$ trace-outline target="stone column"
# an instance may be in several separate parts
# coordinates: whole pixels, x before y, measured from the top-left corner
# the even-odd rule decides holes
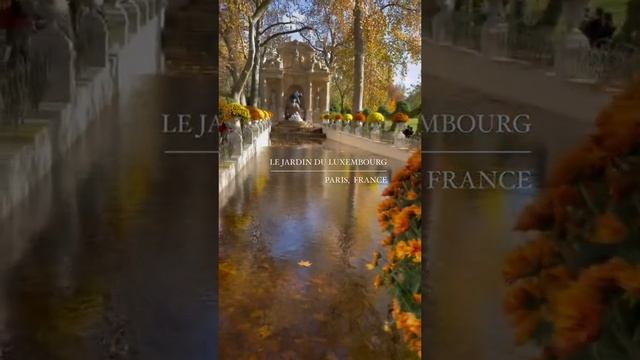
[[[284,115],[284,102],[283,104],[284,91],[283,86],[284,88],[284,79],[282,78],[281,77],[277,83],[276,98],[276,103],[275,105],[277,110],[275,113],[277,117],[278,118],[274,120],[277,122],[281,121]]]
[[[326,81],[324,85],[323,90],[323,100],[322,111],[325,112],[329,111],[330,97],[329,86],[330,88],[330,81]],[[353,108],[352,111],[356,111]]]
[[[266,108],[268,103],[268,93],[267,80],[264,76],[264,74],[262,74],[260,84],[258,95],[259,101],[258,103],[258,107]],[[271,106],[270,103],[269,106]]]
[[[308,80],[306,94],[305,105],[306,111],[305,109],[306,116],[305,120],[308,121],[314,122],[313,103],[313,82],[310,80]]]

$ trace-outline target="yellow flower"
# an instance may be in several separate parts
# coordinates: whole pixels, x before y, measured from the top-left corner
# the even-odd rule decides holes
[[[381,113],[377,112],[371,112],[367,117],[367,121],[370,123],[379,123],[384,122],[384,117]]]

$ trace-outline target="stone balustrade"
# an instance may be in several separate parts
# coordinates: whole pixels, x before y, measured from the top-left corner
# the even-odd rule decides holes
[[[77,19],[74,40],[70,39],[67,32],[54,20],[31,37],[28,62],[20,66],[12,66],[0,74],[0,217],[6,216],[15,205],[25,198],[40,178],[50,170],[55,159],[64,156],[66,152],[117,95],[124,98],[134,89],[139,75],[158,73],[161,68],[162,59],[160,37],[163,21],[164,4],[159,0],[127,0],[105,3],[100,11],[87,9]]]
[[[526,25],[529,21],[525,19],[520,22],[507,22],[502,16],[494,15],[486,19],[468,14],[454,12],[446,7],[430,20],[430,26],[426,31],[429,41],[436,44],[461,48],[480,56],[484,56],[497,61],[541,68],[547,76],[552,76],[578,83],[602,85],[620,88],[627,81],[640,72],[640,49],[627,45],[603,43],[601,46],[591,47],[588,40],[578,28],[586,3],[582,0],[568,0],[563,2],[562,22],[567,28],[562,30]],[[501,12],[497,8],[489,14]],[[490,2],[494,6],[500,6],[500,3]]]
[[[270,144],[270,135],[272,124],[270,120],[265,120],[245,125],[241,128],[234,126],[229,126],[227,131],[220,136],[219,145],[219,190],[220,194],[219,207],[223,207],[226,202],[240,184],[242,180],[243,168],[263,150]]]
[[[421,137],[417,134],[408,137],[403,134],[404,126],[400,125],[394,130],[386,130],[379,126],[372,127],[367,124],[362,124],[354,121],[343,123],[342,121],[328,120],[323,120],[323,131],[330,140],[336,141],[380,155],[403,161],[407,160],[413,151],[419,150],[421,146]]]

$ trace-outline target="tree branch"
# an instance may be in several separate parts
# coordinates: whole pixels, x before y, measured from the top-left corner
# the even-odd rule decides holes
[[[251,23],[255,24],[257,21],[261,19],[264,14],[267,10],[269,6],[272,2],[274,0],[266,0],[264,1],[258,5],[255,11],[251,17]]]
[[[289,21],[285,21],[287,22],[277,22],[268,26],[262,30],[259,31],[259,34],[262,35],[266,33],[268,31],[278,26],[290,25],[295,24],[299,24],[299,22]]]
[[[417,12],[420,10],[414,8],[403,5],[397,2],[391,2],[381,6],[380,10],[383,11],[388,8],[391,7],[395,7],[408,11],[413,12]]]
[[[313,29],[309,26],[306,26],[301,28],[292,30],[284,31],[276,33],[273,34],[268,37],[264,41],[260,43],[260,46],[264,46],[269,42],[275,38],[281,36],[300,32],[306,30],[308,30]]]

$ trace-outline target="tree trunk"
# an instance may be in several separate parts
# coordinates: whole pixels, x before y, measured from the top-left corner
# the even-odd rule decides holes
[[[234,83],[232,87],[232,96],[234,100],[240,102],[246,83],[250,76],[255,65],[255,54],[257,51],[256,35],[257,31],[257,24],[254,22],[252,22],[249,27],[249,40],[248,53],[247,60],[238,78]]]
[[[251,106],[257,107],[259,104],[260,67],[262,58],[260,48],[260,36],[258,32],[256,32],[255,37],[255,41],[257,48],[254,55],[254,64],[251,75],[250,92],[249,97],[247,103]],[[256,28],[260,29],[262,21],[258,21]]]
[[[236,101],[240,102],[246,84],[256,64],[256,54],[259,53],[259,44],[258,40],[259,32],[259,23],[269,6],[273,0],[266,0],[259,4],[256,10],[252,16],[249,23],[249,30],[248,39],[249,41],[247,61],[238,78],[234,83],[232,87],[232,96]]]
[[[354,36],[355,48],[354,71],[354,87],[352,111],[357,112],[361,111],[363,106],[364,84],[364,77],[365,55],[362,12],[362,0],[356,0],[354,11]]]
[[[260,72],[260,60],[261,56],[259,51],[255,51],[254,64],[251,76],[250,93],[248,101],[248,105],[252,106],[257,107],[259,102],[259,94]]]

